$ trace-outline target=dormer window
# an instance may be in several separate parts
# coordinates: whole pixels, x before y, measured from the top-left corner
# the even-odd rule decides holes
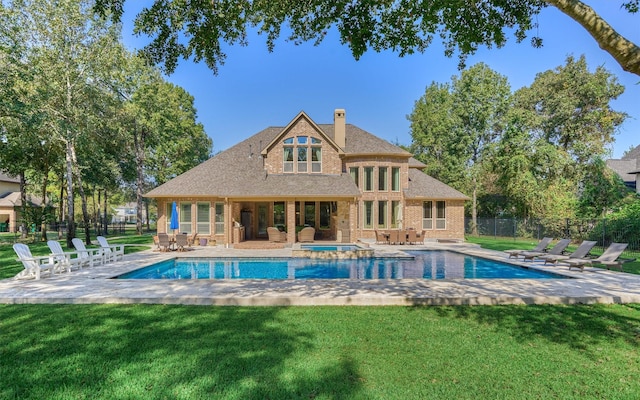
[[[310,172],[315,173],[322,173],[322,161],[321,152],[322,154],[321,140],[314,137],[304,136],[297,136],[283,139],[283,172],[288,173],[306,173]],[[311,165],[309,168],[309,162]]]

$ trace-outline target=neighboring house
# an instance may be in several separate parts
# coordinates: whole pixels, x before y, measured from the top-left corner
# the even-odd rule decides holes
[[[20,179],[9,176],[4,173],[0,172],[0,232],[16,232],[17,228],[16,224],[20,219],[20,209],[22,206],[22,202],[20,192]],[[30,206],[39,207],[41,206],[41,199],[28,195],[26,196]]]
[[[137,217],[137,202],[130,202],[123,205],[116,206],[113,210],[112,223],[131,223],[135,224]],[[143,213],[142,217],[143,219],[142,224],[146,223],[146,213],[144,209],[144,202],[143,205]]]
[[[631,150],[620,159],[610,159],[606,161],[607,166],[617,173],[624,182],[626,186],[640,194],[640,145]]]
[[[245,238],[250,240],[267,238],[267,227],[276,226],[286,229],[288,243],[296,242],[295,232],[305,225],[316,227],[316,239],[347,242],[362,238],[375,239],[375,231],[402,228],[425,230],[426,239],[464,239],[464,203],[469,197],[420,171],[424,166],[408,152],[353,125],[346,124],[345,111],[338,108],[334,114],[334,124],[317,124],[304,112],[300,112],[286,127],[269,127],[144,195],[158,200],[158,232],[169,232],[172,202],[178,203],[179,232],[198,232],[199,237],[208,237],[226,245],[242,240],[239,225],[243,226]]]

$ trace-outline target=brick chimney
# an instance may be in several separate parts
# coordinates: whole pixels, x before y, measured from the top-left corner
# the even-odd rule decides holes
[[[336,109],[334,112],[334,140],[337,145],[344,150],[346,143],[346,113],[344,109]]]

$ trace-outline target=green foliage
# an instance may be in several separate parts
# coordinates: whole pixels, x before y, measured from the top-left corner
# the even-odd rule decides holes
[[[600,219],[592,230],[590,236],[594,240],[602,240],[607,243],[614,242],[620,242],[620,237],[625,238],[624,241],[630,244],[630,249],[640,250],[634,247],[640,245],[640,200],[636,198],[636,200],[622,207],[618,211],[608,214],[605,219]]]
[[[604,216],[607,212],[618,206],[623,199],[630,194],[630,190],[625,186],[621,178],[611,169],[607,167],[605,162],[600,158],[586,166],[586,172],[584,180],[584,186],[581,192],[578,205],[578,216],[582,218],[595,218]]]

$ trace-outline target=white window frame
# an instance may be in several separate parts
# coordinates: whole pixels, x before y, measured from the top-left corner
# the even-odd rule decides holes
[[[209,235],[211,228],[211,222],[210,218],[211,214],[211,204],[208,202],[198,202],[196,205],[196,232],[203,235]],[[201,207],[206,207],[206,218],[201,219]]]

